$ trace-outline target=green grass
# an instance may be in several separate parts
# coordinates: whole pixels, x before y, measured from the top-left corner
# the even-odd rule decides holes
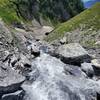
[[[93,28],[91,29],[95,30],[99,30],[100,28],[100,3],[96,3],[93,7],[84,11],[70,20],[66,22],[61,24],[58,26],[57,27],[52,33],[48,35],[49,36],[45,38],[46,41],[51,42],[55,40],[64,36],[64,33],[72,31],[78,28],[80,28],[80,26],[84,24],[85,25],[85,29]]]
[[[18,18],[15,11],[14,10],[14,9],[8,6],[9,4],[8,0],[0,0],[0,19],[1,17],[3,21],[8,24],[11,24],[15,21],[20,22],[22,20]]]

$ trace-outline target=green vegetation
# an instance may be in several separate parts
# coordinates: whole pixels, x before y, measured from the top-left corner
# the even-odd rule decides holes
[[[54,21],[58,21],[63,22],[76,15],[84,10],[84,7],[82,2],[80,1],[82,0],[46,0],[42,1],[44,0],[39,0],[40,9],[40,13],[44,16],[42,17],[48,17],[52,20]]]
[[[84,27],[80,30],[83,30],[83,31],[82,35],[83,33],[85,37],[86,33],[87,35],[90,33],[86,32],[85,34],[84,30],[86,30],[90,29],[91,27],[92,31],[98,31],[100,28],[100,3],[96,3],[93,7],[84,11],[80,14],[76,16],[70,20],[66,22],[61,24],[58,26],[57,27],[54,31],[50,34],[49,35],[46,39],[47,41],[52,42],[52,41],[57,39],[63,37],[64,33],[68,32],[73,31],[78,28],[80,29],[82,25],[86,27]],[[94,42],[94,40],[91,41]],[[89,42],[88,42],[88,43],[92,44]],[[92,33],[91,31],[90,34]]]
[[[10,4],[9,0],[0,0],[0,19],[1,17],[3,21],[8,24],[12,24],[14,22],[20,22],[21,21],[16,14],[15,10],[14,10]]]
[[[0,0],[0,16],[6,23],[11,24],[12,22],[19,21],[19,23],[21,19],[28,20],[26,21],[31,21],[35,18],[41,25],[40,18],[40,17],[45,18],[43,19],[47,20],[49,19],[52,23],[56,23],[63,22],[76,15],[84,10],[84,7],[82,2],[80,1],[82,0]]]
[[[10,1],[13,5],[16,11],[17,15],[23,17],[26,21],[26,19],[31,20],[33,20],[34,17],[39,23],[40,21],[40,15],[43,18],[48,19],[48,17],[51,21],[56,22],[63,22],[76,15],[84,10],[84,8],[83,4],[81,0],[10,0]]]

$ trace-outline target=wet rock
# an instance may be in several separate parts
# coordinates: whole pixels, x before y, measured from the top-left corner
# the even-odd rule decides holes
[[[53,54],[51,53],[55,51],[55,46],[49,44],[44,41],[28,41],[27,45],[27,49],[34,55],[36,55],[39,56],[41,52],[46,53]],[[35,53],[36,53],[37,54],[35,54]]]
[[[90,62],[91,60],[91,58],[88,53],[80,44],[76,43],[72,43],[70,44],[63,45],[59,47],[58,46],[58,50],[57,48],[54,55],[55,56],[61,59],[64,63],[68,64],[79,65],[84,62]]]
[[[36,57],[40,56],[40,51],[36,52],[37,51],[31,51],[31,54],[35,56]]]
[[[51,54],[53,54],[51,53],[55,50],[53,46],[46,44],[42,44],[44,45],[41,45],[39,49],[40,49],[40,52]]]
[[[33,83],[35,81],[37,81],[35,80],[39,77],[40,73],[39,70],[35,67],[33,67],[33,70],[29,73],[25,75],[26,77],[27,82]]]
[[[17,92],[5,95],[0,99],[2,100],[23,100],[24,99],[25,91],[19,91]]]
[[[49,50],[48,46],[42,45],[43,46],[39,46],[41,47],[39,48],[41,52],[48,53],[48,48]]]
[[[83,63],[81,64],[81,68],[87,75],[87,76],[92,78],[94,74],[94,70],[91,63]]]
[[[19,74],[14,70],[8,66],[5,70],[4,67],[2,70],[2,67],[0,67],[0,81],[0,86],[7,86],[12,84],[19,83],[25,80],[25,77]],[[0,65],[1,66],[3,65]],[[6,66],[7,66],[7,65],[6,64]]]
[[[12,68],[9,64],[8,62],[2,62],[1,60],[0,65],[0,95],[1,97],[6,94],[15,92],[22,89],[21,86],[25,79],[25,77],[19,74],[14,70]],[[7,100],[5,99],[4,99],[2,100]]]
[[[100,100],[100,94],[97,93],[97,100]]]
[[[28,46],[28,49],[31,53],[33,55],[36,57],[38,57],[40,54],[39,46],[41,46],[36,42],[32,42],[31,45]]]
[[[26,91],[25,100],[84,100],[96,100],[96,92],[100,92],[99,84],[94,81],[90,79],[86,79],[85,77],[77,77],[74,75],[68,74],[70,75],[66,75],[65,72],[64,68],[66,67],[66,64],[62,63],[60,60],[50,56],[46,54],[41,54],[41,56],[36,58],[33,62],[32,67],[33,65],[33,70],[34,68],[38,69],[38,77],[35,78],[35,80],[33,80],[32,84],[23,84],[22,86],[25,91]],[[34,77],[34,69],[33,71],[33,79]],[[32,74],[31,72],[31,76],[32,78]],[[35,72],[37,72],[36,70]],[[70,66],[69,67],[70,69]]]
[[[68,65],[64,67],[65,73],[68,74],[69,73],[71,75],[78,77],[83,77],[84,78],[88,76],[82,71],[80,67],[71,65]]]
[[[0,93],[1,97],[6,94],[8,94],[16,92],[19,90],[22,90],[21,86],[24,81],[22,82],[13,84],[6,86],[0,86]]]

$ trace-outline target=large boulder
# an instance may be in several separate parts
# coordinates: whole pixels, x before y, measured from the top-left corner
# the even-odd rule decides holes
[[[87,79],[84,77],[77,77],[74,75],[69,74],[71,73],[66,74],[64,68],[67,66],[68,68],[68,65],[67,65],[63,63],[58,59],[50,56],[46,54],[40,54],[42,55],[34,60],[32,65],[33,67],[33,72],[31,72],[30,80],[31,78],[33,81],[33,82],[31,81],[32,84],[27,83],[22,85],[23,89],[26,91],[25,100],[96,100],[96,92],[100,92],[99,84],[93,80]],[[67,69],[66,70],[67,72]]]
[[[92,64],[90,63],[82,63],[81,66],[82,71],[84,71],[87,75],[88,76],[92,78],[94,74],[94,70]]]
[[[8,69],[9,68],[5,69],[0,67],[0,86],[7,86],[12,84],[19,83],[25,80],[25,77],[19,74],[14,70],[10,68]]]
[[[22,91],[19,91],[17,92],[4,95],[0,100],[23,100],[24,98],[25,92],[21,90]]]
[[[21,86],[24,81],[25,81],[25,77],[19,74],[9,66],[7,65],[9,65],[7,61],[6,63],[0,62],[0,97],[5,94],[12,93],[17,91],[21,89]]]
[[[33,41],[29,42],[31,41],[27,41],[31,44],[27,46],[28,49],[33,56],[38,57],[40,54],[40,49],[39,51],[40,43],[39,42]]]
[[[54,56],[56,56],[61,59],[64,63],[68,64],[79,65],[84,62],[90,62],[91,60],[91,58],[88,53],[80,44],[76,43],[69,43],[71,44],[62,45],[57,48],[54,54]]]

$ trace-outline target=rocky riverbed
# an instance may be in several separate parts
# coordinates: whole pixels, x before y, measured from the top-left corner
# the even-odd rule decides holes
[[[41,36],[45,36],[48,32],[52,31],[52,28],[48,29],[44,31],[44,27],[40,29],[42,35],[38,37],[39,36],[35,37],[36,33],[32,32],[28,32],[16,29],[18,30],[15,31],[7,28],[7,27],[1,20],[0,25],[0,100],[100,100],[100,62],[99,53],[100,55],[99,49],[94,50],[94,49],[89,50],[85,50],[79,43],[74,43],[66,44],[63,40],[59,40],[57,44],[50,44],[42,40]],[[38,32],[39,35],[39,31],[35,31]],[[95,51],[97,50],[98,52]]]

